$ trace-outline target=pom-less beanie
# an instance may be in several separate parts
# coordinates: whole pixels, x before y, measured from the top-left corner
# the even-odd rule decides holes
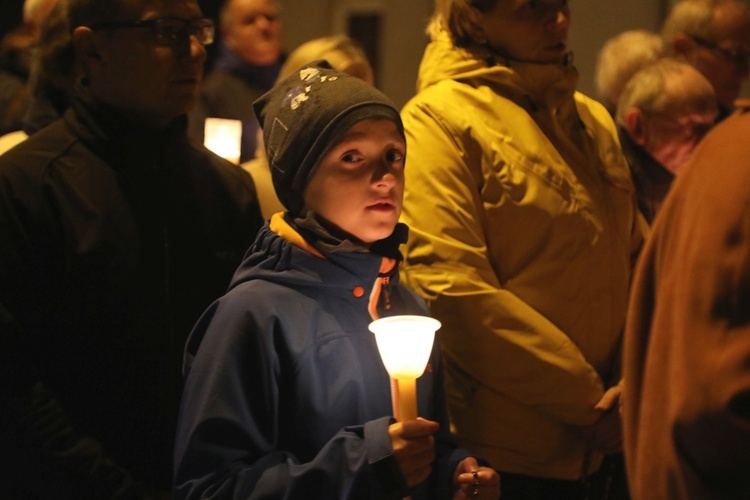
[[[392,120],[403,137],[403,126],[398,112],[393,104],[384,94],[360,79],[332,69],[327,61],[321,60],[304,65],[265,94],[254,103],[254,110],[262,128],[267,157],[275,190],[281,202],[294,215],[300,214],[304,204],[303,194],[309,180],[323,157],[340,139],[347,130],[361,120],[383,118]]]

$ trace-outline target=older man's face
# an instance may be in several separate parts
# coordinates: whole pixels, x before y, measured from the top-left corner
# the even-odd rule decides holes
[[[266,66],[277,62],[282,51],[281,38],[281,25],[278,6],[274,0],[228,0],[226,15],[228,19],[222,26],[222,31],[226,44],[246,63],[259,66]]]
[[[101,99],[136,121],[152,126],[163,126],[191,109],[196,99],[206,56],[205,48],[194,35],[183,36],[177,45],[168,46],[158,42],[152,29],[148,27],[93,31],[100,56],[89,63],[92,91]],[[196,0],[151,0],[137,3],[130,13],[115,21],[136,21],[169,17],[187,20],[197,20],[203,16]]]
[[[665,93],[673,97],[661,112],[645,113],[647,132],[643,146],[654,158],[673,174],[677,174],[691,156],[698,143],[713,126],[718,114],[718,110],[715,98],[706,80],[695,69],[669,83]]]
[[[744,81],[748,78],[748,58],[750,58],[750,16],[737,2],[727,2],[720,5],[717,9],[713,25],[713,36],[708,41],[698,40],[694,42],[693,48],[687,56],[690,63],[704,75],[711,83],[717,95],[719,102],[726,106],[731,107],[734,101],[738,96]]]

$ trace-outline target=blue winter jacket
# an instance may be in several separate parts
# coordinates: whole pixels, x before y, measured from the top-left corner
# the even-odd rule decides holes
[[[454,468],[469,454],[455,447],[451,439],[443,389],[443,374],[438,345],[434,346],[427,370],[417,381],[419,415],[442,424],[436,436],[436,459],[430,479],[409,492],[394,460],[387,427],[393,422],[389,376],[381,362],[373,334],[367,330],[372,317],[368,309],[372,290],[380,272],[382,257],[368,253],[325,253],[312,247],[278,214],[262,229],[235,276],[228,292],[206,311],[194,329],[187,344],[185,364],[186,384],[178,428],[175,462],[175,498],[299,499],[372,498],[450,498]],[[395,268],[377,298],[377,315],[428,314],[420,298],[397,283],[398,274]]]

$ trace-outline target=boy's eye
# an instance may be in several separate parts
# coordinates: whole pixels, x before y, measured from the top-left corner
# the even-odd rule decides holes
[[[387,160],[390,162],[399,162],[403,160],[404,159],[404,155],[401,151],[397,150],[393,150],[389,151],[386,156]]]
[[[354,153],[346,153],[346,154],[342,156],[342,161],[347,163],[351,163],[359,161],[362,159],[361,155]]]

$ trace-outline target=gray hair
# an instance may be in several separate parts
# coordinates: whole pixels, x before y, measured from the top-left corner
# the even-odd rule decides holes
[[[716,98],[713,89],[708,81],[694,68],[688,64],[669,58],[664,58],[638,71],[625,86],[617,106],[616,119],[619,124],[625,124],[625,118],[628,111],[633,108],[637,108],[645,112],[663,112],[667,105],[676,101],[691,99],[704,99],[708,102],[715,102]],[[686,74],[693,74],[705,82],[697,94],[687,95],[679,85],[672,85],[672,82],[677,82],[684,78]]]
[[[695,36],[711,40],[713,36],[713,24],[715,13],[718,7],[725,3],[736,3],[747,8],[747,2],[743,0],[680,0],[670,11],[662,27],[662,37],[667,47],[671,48],[672,42],[677,35],[682,34]]]
[[[632,75],[642,68],[656,61],[664,55],[664,45],[661,38],[658,34],[645,30],[628,30],[617,35],[606,42],[598,53],[595,77],[595,84],[599,95],[610,110],[614,110],[624,87]]]

